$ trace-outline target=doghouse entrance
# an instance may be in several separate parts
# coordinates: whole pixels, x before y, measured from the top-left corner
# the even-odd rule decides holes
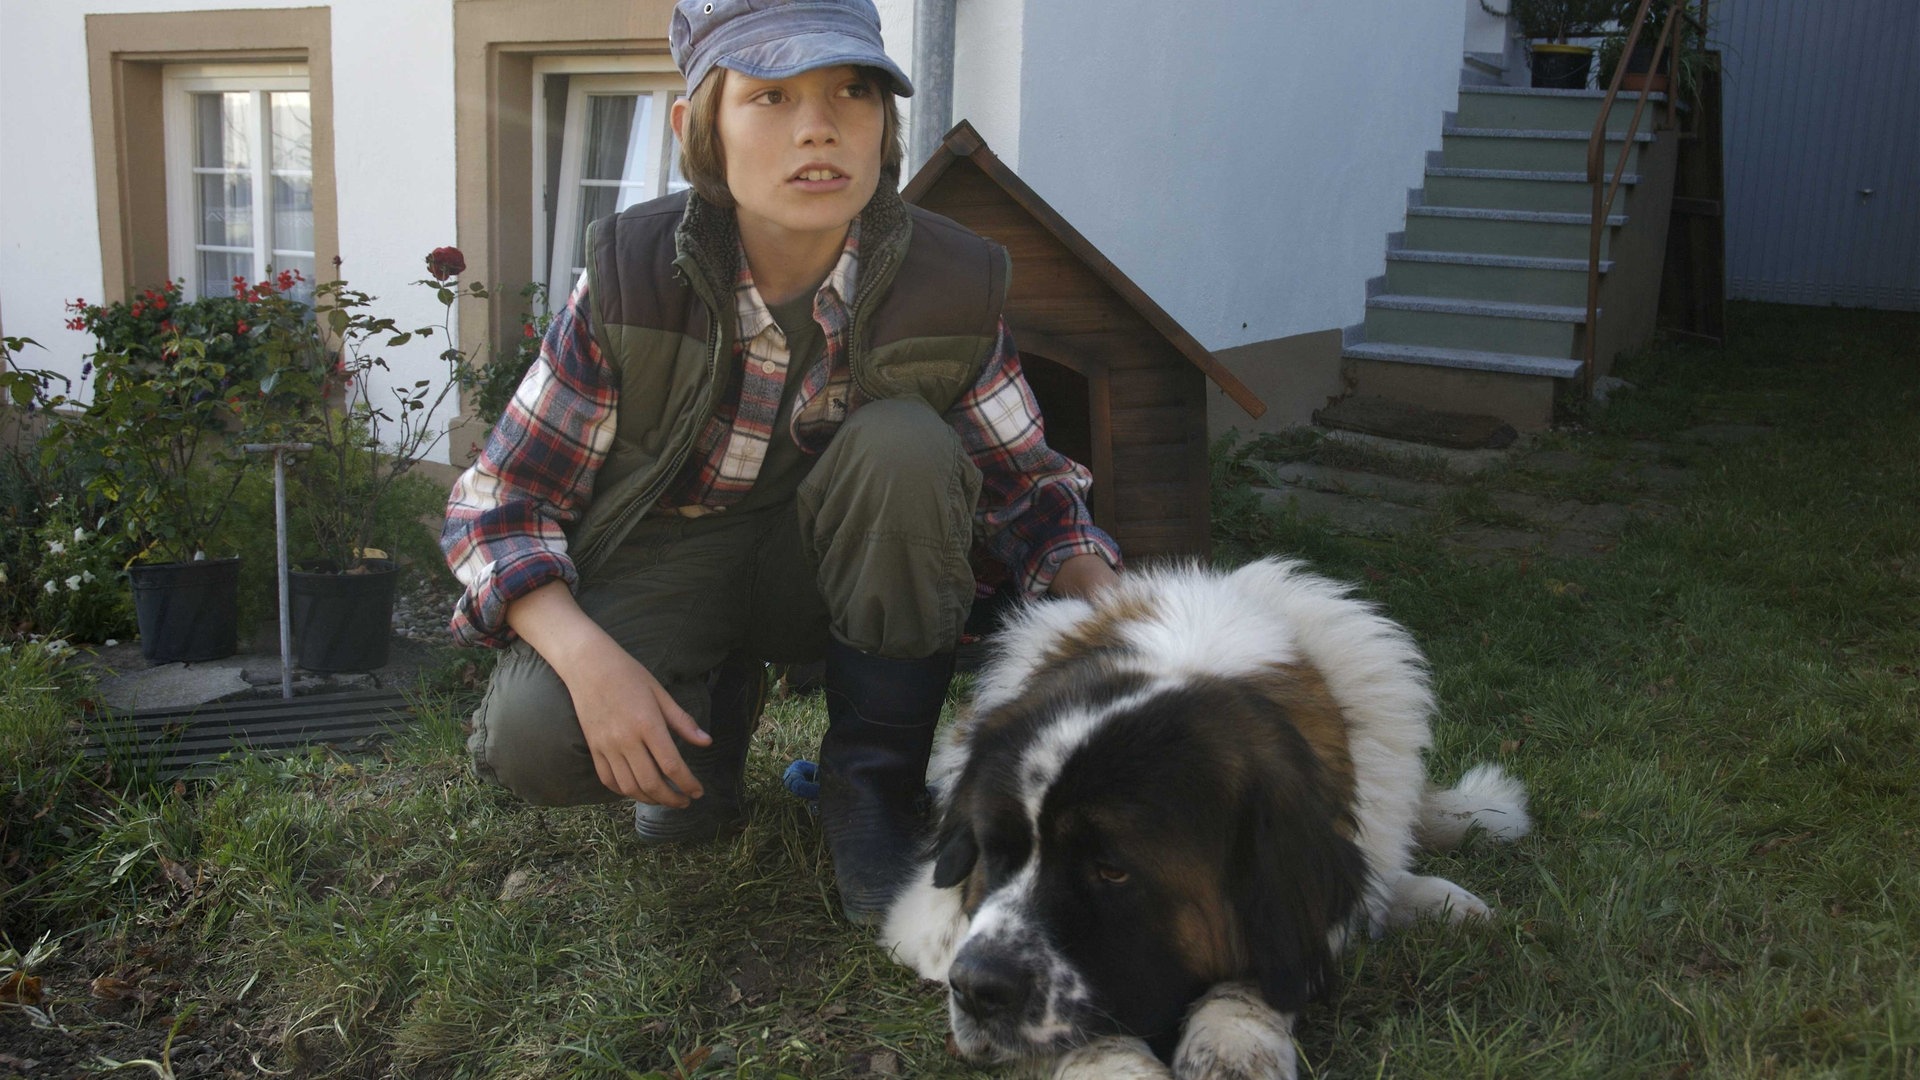
[[[1050,340],[1037,349],[1023,348],[1020,356],[1024,375],[1039,405],[1049,446],[1088,468],[1094,478],[1088,504],[1097,526],[1112,531],[1112,486],[1110,419],[1105,366]]]

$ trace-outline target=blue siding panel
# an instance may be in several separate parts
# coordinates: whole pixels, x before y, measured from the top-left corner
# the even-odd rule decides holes
[[[1920,311],[1920,0],[1722,0],[1711,5],[1717,43],[1725,58],[1726,249],[1728,293],[1733,298]]]

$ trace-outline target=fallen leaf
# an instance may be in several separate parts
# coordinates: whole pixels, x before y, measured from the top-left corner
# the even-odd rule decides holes
[[[1510,754],[1519,750],[1525,743],[1525,739],[1508,739],[1501,742],[1499,750],[1501,754]]]
[[[675,1080],[686,1080],[703,1065],[713,1052],[711,1047],[700,1046],[681,1057],[680,1067],[674,1073]]]
[[[30,975],[22,971],[13,971],[0,980],[0,1003],[33,1006],[39,1005],[42,1000],[42,980],[38,977]]]
[[[134,982],[112,975],[102,975],[89,982],[89,992],[95,998],[101,1000],[116,1001],[131,997],[138,996],[139,988]]]
[[[890,1051],[882,1051],[872,1054],[869,1063],[869,1068],[872,1075],[884,1077],[897,1077],[901,1074],[898,1056]]]
[[[164,876],[182,891],[190,894],[195,891],[195,884],[193,879],[180,864],[161,855],[160,861]]]

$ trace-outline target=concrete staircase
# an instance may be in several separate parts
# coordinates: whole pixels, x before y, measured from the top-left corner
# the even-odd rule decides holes
[[[1461,88],[1458,111],[1447,118],[1442,150],[1430,155],[1423,188],[1410,193],[1405,231],[1389,238],[1386,274],[1370,283],[1365,322],[1346,332],[1342,363],[1353,396],[1498,417],[1523,432],[1550,426],[1555,396],[1578,386],[1586,333],[1587,258],[1592,196],[1585,174],[1586,146],[1604,94],[1590,90],[1541,90],[1469,82]],[[1630,145],[1624,136],[1634,105],[1624,98],[1612,111],[1607,159],[1611,169],[1622,146],[1630,146],[1625,176],[1601,242],[1603,325],[1609,325],[1607,301],[1626,302],[1633,312],[1596,342],[1607,350],[1603,361],[1652,332],[1649,296],[1656,298],[1673,169],[1672,135],[1654,132],[1655,112],[1650,107]],[[1624,271],[1641,281],[1629,289],[1614,280]],[[1646,183],[1650,169],[1666,182]]]

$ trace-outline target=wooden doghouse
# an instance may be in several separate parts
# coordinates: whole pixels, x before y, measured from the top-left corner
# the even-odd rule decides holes
[[[1092,470],[1091,509],[1096,523],[1116,538],[1126,559],[1206,555],[1209,549],[1209,491],[1206,384],[1210,380],[1255,418],[1266,408],[1255,395],[990,151],[975,129],[962,120],[903,191],[904,200],[945,216],[1007,247],[1014,265],[1006,314],[1029,383],[1042,408],[1049,444]]]

